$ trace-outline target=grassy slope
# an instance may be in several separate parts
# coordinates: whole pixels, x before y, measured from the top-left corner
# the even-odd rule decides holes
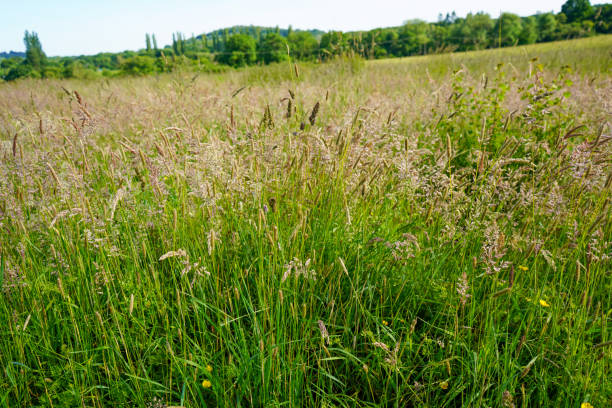
[[[545,43],[497,49],[425,56],[394,59],[375,60],[371,63],[386,64],[398,63],[403,64],[415,64],[421,67],[425,66],[431,69],[432,66],[454,66],[459,63],[478,70],[487,69],[492,69],[497,63],[502,61],[524,69],[532,59],[536,58],[545,62],[548,68],[558,68],[567,65],[576,70],[609,73],[612,68],[611,61],[612,35],[603,35],[589,38]]]
[[[372,62],[344,61],[295,69],[282,65],[207,76],[185,74],[106,81],[25,81],[0,86],[0,267],[2,279],[0,345],[0,404],[7,406],[505,406],[578,406],[585,400],[598,407],[610,405],[611,267],[609,100],[610,36],[570,42],[506,50]]]

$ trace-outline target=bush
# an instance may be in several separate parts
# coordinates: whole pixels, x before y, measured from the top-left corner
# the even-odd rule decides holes
[[[129,75],[138,75],[136,76],[144,75],[152,73],[156,71],[156,62],[154,58],[146,56],[134,56],[126,60],[120,65],[120,69],[122,73]]]
[[[22,63],[14,67],[9,70],[7,75],[3,78],[7,81],[12,81],[21,78],[30,77],[39,78],[40,74],[33,70],[31,66],[25,63]]]

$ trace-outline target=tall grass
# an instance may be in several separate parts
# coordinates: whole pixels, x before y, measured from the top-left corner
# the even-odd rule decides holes
[[[612,143],[609,124],[611,81],[608,73],[587,63],[561,64],[563,50],[550,57],[545,44],[538,62],[531,54],[509,64],[512,53],[484,52],[463,61],[461,71],[429,70],[433,57],[389,63],[340,62],[319,66],[257,68],[209,76],[181,74],[99,81],[24,81],[0,86],[0,269],[1,273],[0,404],[10,406],[185,406],[363,406],[498,407],[610,405],[612,231],[610,205]],[[609,67],[610,55],[600,61]]]

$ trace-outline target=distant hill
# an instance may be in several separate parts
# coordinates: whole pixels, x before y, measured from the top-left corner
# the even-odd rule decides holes
[[[211,37],[216,34],[217,36],[222,37],[226,30],[229,35],[240,33],[247,34],[256,37],[258,32],[263,35],[269,32],[274,32],[278,31],[281,36],[287,37],[289,33],[289,28],[266,27],[260,26],[248,26],[239,25],[235,26],[219,29],[205,34],[207,37]],[[309,32],[318,39],[326,32],[324,31],[316,29],[306,30],[294,29],[293,32],[298,32],[305,31]],[[202,36],[202,35],[196,36],[199,40]]]
[[[4,58],[8,58],[19,57],[24,58],[25,56],[25,52],[22,52],[11,51],[7,52],[0,52],[0,59]]]

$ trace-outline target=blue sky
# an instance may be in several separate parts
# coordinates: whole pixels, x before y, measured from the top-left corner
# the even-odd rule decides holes
[[[496,18],[502,10],[524,15],[534,14],[538,11],[559,11],[565,0],[517,0],[513,1],[479,0],[403,0],[256,0],[230,0],[222,1],[200,0],[169,1],[151,0],[110,0],[102,1],[80,0],[0,0],[0,51],[24,50],[23,37],[25,29],[38,32],[44,49],[48,56],[65,55],[94,54],[100,52],[143,48],[145,33],[155,33],[160,46],[170,43],[173,32],[180,31],[187,36],[233,25],[291,26],[303,29],[317,28],[324,30],[358,30],[399,25],[410,19],[436,20],[439,13],[454,11],[461,17],[470,12],[484,11]]]

